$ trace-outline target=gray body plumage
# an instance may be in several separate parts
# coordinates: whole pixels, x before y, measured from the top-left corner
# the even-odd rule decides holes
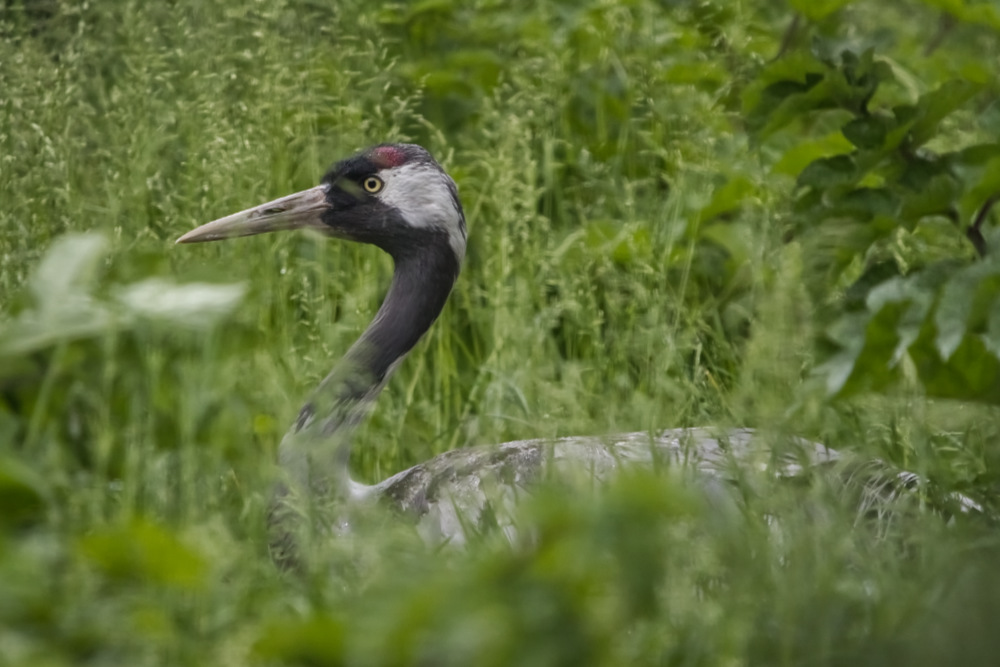
[[[350,505],[378,500],[413,516],[422,535],[431,543],[462,543],[470,526],[479,526],[484,516],[509,517],[511,512],[495,510],[512,503],[538,480],[551,475],[582,474],[599,481],[626,465],[670,465],[694,472],[708,484],[723,485],[748,467],[780,476],[794,476],[811,467],[839,460],[840,454],[821,445],[799,439],[777,450],[747,429],[724,431],[694,428],[612,436],[519,441],[447,452],[370,487],[351,481],[348,467],[352,432],[366,416],[394,370],[439,315],[458,276],[465,252],[467,226],[455,183],[423,147],[406,144],[382,144],[335,164],[318,186],[206,224],[181,237],[178,242],[198,242],[286,229],[309,228],[334,237],[376,245],[393,257],[395,271],[386,298],[369,326],[308,400],[280,445],[279,462],[284,472],[270,514],[273,553],[279,564],[293,564],[299,557],[295,536],[305,528],[346,526]]]
[[[839,461],[839,453],[822,445],[796,438],[779,450],[769,447],[752,429],[676,428],[655,433],[635,432],[598,437],[586,436],[522,440],[450,451],[392,476],[369,489],[370,496],[383,499],[412,517],[427,543],[464,543],[467,529],[483,527],[484,517],[499,522],[504,530],[512,532],[514,527],[502,524],[513,515],[513,503],[536,484],[545,479],[573,478],[600,483],[619,471],[635,467],[658,466],[696,475],[704,483],[723,489],[740,477],[739,470],[767,471],[781,477],[793,477],[814,466]]]

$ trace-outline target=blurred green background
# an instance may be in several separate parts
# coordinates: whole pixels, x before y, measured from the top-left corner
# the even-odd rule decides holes
[[[605,665],[993,664],[1000,644],[992,625],[1000,609],[1000,549],[989,514],[997,509],[1000,316],[991,201],[1000,190],[999,8],[993,1],[741,0],[319,2],[304,0],[141,3],[5,0],[0,9],[0,664]],[[593,495],[542,487],[520,511],[534,538],[515,545],[489,534],[465,551],[428,552],[403,522],[377,516],[354,538],[332,541],[316,572],[280,574],[268,560],[264,527],[275,449],[303,400],[366,325],[388,284],[392,263],[377,251],[298,234],[270,235],[193,247],[173,247],[175,237],[203,222],[316,184],[330,162],[383,140],[427,146],[457,181],[469,224],[469,247],[461,278],[442,317],[399,370],[355,442],[354,476],[371,483],[451,448],[525,438],[700,425],[743,425],[804,437],[919,473],[926,479],[899,517],[869,526],[821,475],[801,487],[749,478],[734,505],[719,505],[681,474],[634,474]],[[933,501],[955,490],[966,493],[988,510],[981,515],[942,517]]]

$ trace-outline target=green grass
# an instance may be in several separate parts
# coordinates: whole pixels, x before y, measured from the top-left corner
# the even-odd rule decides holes
[[[995,504],[997,412],[971,403],[927,401],[915,390],[831,402],[812,381],[816,308],[807,295],[809,249],[781,243],[790,181],[771,172],[775,146],[751,146],[742,128],[740,95],[756,68],[777,54],[790,13],[766,2],[413,3],[63,3],[5,2],[0,18],[0,345],[19,340],[25,349],[0,360],[0,664],[419,664],[466,665],[993,664],[1000,583],[995,527],[980,516],[944,518],[921,504],[954,489]],[[279,573],[267,558],[264,521],[276,446],[306,396],[369,321],[388,283],[392,264],[376,250],[299,235],[273,235],[179,248],[172,239],[202,222],[315,184],[329,163],[366,145],[388,140],[419,141],[442,161],[461,187],[471,243],[462,275],[441,319],[403,365],[358,436],[352,462],[357,477],[372,482],[454,447],[534,437],[700,425],[749,425],[808,437],[919,472],[932,482],[888,525],[859,522],[843,489],[821,473],[801,487],[751,477],[734,502],[705,492],[680,474],[636,475],[592,495],[567,487],[542,488],[520,511],[533,536],[513,545],[487,533],[466,551],[429,552],[402,522],[378,515],[353,538],[330,542],[302,577]],[[918,2],[900,9],[857,1],[844,25],[883,25],[875,40],[917,88],[950,70],[949,48],[997,54],[996,34],[972,27],[930,55],[921,55],[938,16]],[[204,327],[141,316],[121,302],[122,289],[149,279],[243,285],[239,306],[200,316]],[[48,248],[66,232],[97,232],[107,241],[69,286],[37,270]],[[740,178],[753,194],[739,206],[710,217],[722,185]],[[88,256],[84,245],[71,245],[58,269]],[[41,314],[34,328],[17,328],[29,310]]]

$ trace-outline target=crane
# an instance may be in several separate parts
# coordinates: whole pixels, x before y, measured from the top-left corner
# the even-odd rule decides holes
[[[427,150],[415,144],[380,144],[333,164],[318,186],[209,222],[181,236],[176,243],[205,242],[280,230],[311,229],[335,238],[375,245],[390,255],[395,266],[389,290],[371,323],[310,396],[279,446],[279,463],[284,472],[270,516],[273,555],[280,564],[293,561],[296,548],[289,526],[301,520],[304,506],[324,502],[336,506],[380,498],[416,517],[419,532],[430,542],[463,542],[467,525],[475,525],[489,503],[488,488],[527,486],[549,467],[583,466],[599,478],[624,465],[657,462],[689,464],[708,477],[725,477],[735,464],[765,467],[777,475],[796,475],[805,467],[839,460],[840,454],[822,445],[799,439],[786,451],[772,451],[754,444],[755,431],[743,428],[719,433],[707,428],[674,428],[658,433],[637,432],[605,437],[585,437],[518,441],[493,446],[465,448],[447,452],[368,487],[351,479],[348,471],[352,432],[366,416],[395,369],[438,317],[459,275],[465,253],[467,236],[465,219],[456,184]],[[346,528],[346,520],[334,519],[333,528]]]

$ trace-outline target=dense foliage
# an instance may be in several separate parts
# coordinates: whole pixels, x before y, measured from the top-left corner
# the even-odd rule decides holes
[[[144,3],[5,0],[0,13],[0,664],[887,664],[990,664],[999,647],[991,625],[1000,597],[994,516],[1000,468],[1000,277],[994,204],[1000,197],[1000,8],[977,0],[741,0],[311,2],[306,0]],[[177,249],[171,240],[197,224],[315,183],[331,161],[385,139],[426,145],[457,179],[468,219],[471,243],[460,281],[444,315],[395,377],[357,443],[352,463],[359,477],[373,481],[450,448],[519,438],[685,426],[748,424],[776,434],[795,434],[918,472],[925,478],[892,522],[861,522],[838,485],[820,470],[799,487],[750,474],[732,503],[706,493],[679,471],[630,475],[597,492],[541,487],[520,510],[533,538],[513,545],[489,533],[466,551],[427,552],[403,522],[375,515],[353,538],[330,543],[312,573],[281,574],[269,563],[263,532],[275,447],[306,394],[352,341],[378,304],[392,267],[379,252],[302,235],[276,235]],[[985,511],[946,518],[927,508],[952,491],[966,492]]]

